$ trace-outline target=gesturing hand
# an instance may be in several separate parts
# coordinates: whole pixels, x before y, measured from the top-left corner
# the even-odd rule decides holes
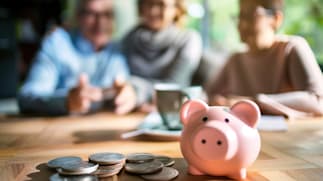
[[[118,114],[125,114],[131,111],[135,108],[136,104],[136,93],[134,89],[131,84],[127,83],[124,79],[119,79],[117,78],[114,83],[114,88],[117,89],[117,95],[115,99],[115,112]]]
[[[88,77],[86,74],[81,74],[79,78],[79,81],[77,86],[70,90],[68,95],[67,102],[68,111],[71,113],[87,113],[90,109],[91,105],[93,102],[102,100],[102,90],[99,88],[95,87],[89,84]]]

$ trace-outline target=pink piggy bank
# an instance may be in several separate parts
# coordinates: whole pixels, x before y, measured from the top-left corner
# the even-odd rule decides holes
[[[189,166],[188,170],[190,174],[195,175],[227,176],[234,179],[241,180],[246,179],[247,173],[246,168],[252,164],[256,159],[260,151],[261,142],[259,134],[256,128],[256,125],[260,117],[260,112],[258,107],[253,101],[242,101],[238,102],[230,108],[222,107],[218,106],[210,107],[202,101],[198,100],[190,100],[183,105],[180,111],[181,120],[184,126],[180,140],[181,151]]]

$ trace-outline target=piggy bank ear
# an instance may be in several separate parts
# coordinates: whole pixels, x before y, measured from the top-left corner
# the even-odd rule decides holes
[[[195,99],[197,100],[190,100],[184,103],[181,108],[180,113],[181,122],[185,125],[187,124],[190,117],[194,114],[198,112],[202,111],[206,112],[208,108],[208,106],[205,102]]]
[[[231,112],[236,116],[239,118],[248,125],[253,128],[255,128],[257,123],[260,118],[260,112],[259,108],[256,103],[253,102],[248,100],[244,100],[238,102],[231,107]]]

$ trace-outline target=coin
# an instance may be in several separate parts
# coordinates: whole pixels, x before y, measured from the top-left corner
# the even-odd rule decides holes
[[[155,156],[149,153],[131,153],[133,154],[128,154],[127,157],[127,162],[132,163],[139,163],[148,162],[154,160],[155,157],[153,157]]]
[[[74,172],[81,173],[85,174],[93,172],[98,169],[98,164],[94,163],[92,163],[83,161],[79,163],[75,163],[67,164],[63,165],[61,168],[63,172]]]
[[[69,164],[78,163],[82,162],[82,159],[80,157],[72,156],[66,156],[64,157],[59,157],[52,160],[48,161],[47,166],[51,168],[59,168],[63,166],[64,165]]]
[[[48,179],[51,181],[99,181],[97,177],[93,175],[87,175],[71,176],[66,176],[60,175],[57,173],[53,175]]]
[[[124,165],[125,162],[122,162],[117,164],[111,165],[100,165],[99,168],[110,169],[111,170],[118,169],[122,169]]]
[[[159,161],[155,160],[153,160],[153,161],[141,163],[127,163],[125,166],[125,170],[130,173],[137,174],[148,174],[153,173],[159,171],[163,168],[163,163]]]
[[[100,166],[93,174],[98,176],[100,178],[108,177],[118,174],[122,168],[123,167],[115,168],[108,167],[102,166]]]
[[[177,177],[179,174],[178,170],[175,169],[170,167],[164,167],[161,171],[156,173],[152,174],[141,175],[142,178],[146,180],[155,181],[168,181],[173,179]]]
[[[103,153],[98,153],[90,155],[89,158],[90,161],[93,162],[97,163],[101,165],[108,165],[117,164],[123,162],[125,160],[125,156],[123,154],[117,153],[112,153],[107,152]]]
[[[157,155],[159,156],[155,156],[155,160],[157,160],[163,163],[165,167],[169,167],[173,165],[174,165],[175,161],[175,160],[169,157],[165,156]]]
[[[67,176],[71,176],[84,175],[92,174],[95,170],[93,171],[87,171],[83,170],[77,171],[67,171],[61,168],[58,168],[57,171],[59,174]]]

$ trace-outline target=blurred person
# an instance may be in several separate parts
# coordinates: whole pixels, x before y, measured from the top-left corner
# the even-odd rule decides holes
[[[238,28],[241,39],[248,47],[248,51],[233,54],[219,75],[213,79],[208,88],[209,100],[211,104],[218,105],[229,105],[240,99],[251,99],[257,102],[264,113],[284,115],[290,117],[300,117],[312,115],[320,117],[323,113],[323,106],[322,102],[323,90],[322,73],[318,65],[313,52],[304,38],[297,36],[279,35],[276,33],[283,21],[283,0],[240,0],[240,10]]]
[[[135,106],[136,100],[136,96],[135,91],[127,80],[129,73],[128,67],[124,57],[120,52],[117,44],[111,41],[113,30],[114,15],[113,10],[113,0],[79,0],[77,5],[75,18],[76,24],[75,28],[69,30],[61,28],[56,28],[45,37],[28,76],[20,91],[18,99],[21,113],[31,113],[51,115],[80,114],[91,112],[102,108],[105,102],[105,92],[114,93],[113,104],[116,113],[123,114],[130,112]]]
[[[123,49],[128,62],[131,74],[131,80],[137,91],[137,106],[141,106],[142,110],[147,111],[151,111],[152,106],[145,106],[150,105],[154,89],[153,84],[162,82],[166,83],[175,83],[184,86],[190,85],[192,77],[198,66],[201,57],[202,49],[202,45],[201,38],[198,33],[182,29],[183,19],[186,14],[185,0],[138,0],[138,10],[140,18],[139,24],[132,29],[125,37],[123,41]]]

